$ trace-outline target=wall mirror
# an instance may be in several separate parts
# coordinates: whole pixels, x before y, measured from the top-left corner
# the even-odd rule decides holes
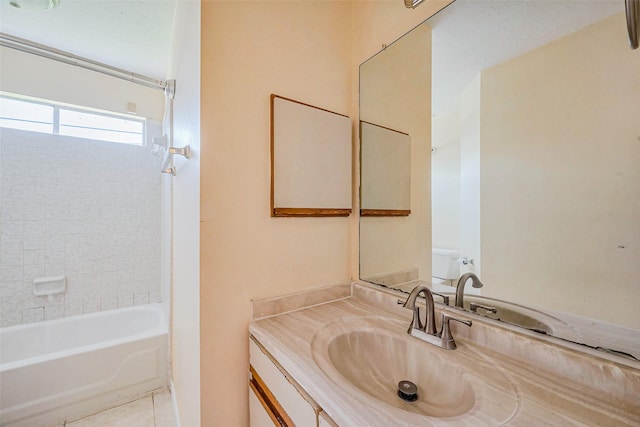
[[[640,184],[640,53],[628,46],[624,1],[456,1],[360,65],[360,120],[411,134],[411,215],[404,217],[360,217],[360,279],[408,292],[419,282],[428,282],[436,291],[454,294],[458,276],[474,271],[485,285],[479,289],[466,289],[465,294],[475,292],[480,303],[497,309],[497,314],[478,308],[476,313],[626,357],[640,359]]]

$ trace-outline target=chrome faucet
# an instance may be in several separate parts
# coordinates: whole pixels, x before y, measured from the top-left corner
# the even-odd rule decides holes
[[[456,291],[455,307],[464,308],[463,299],[464,290],[466,282],[470,279],[472,280],[472,286],[475,288],[482,288],[483,284],[477,276],[473,273],[464,273],[460,278],[457,284]]]
[[[450,330],[449,323],[452,320],[460,322],[468,326],[472,326],[472,322],[458,319],[444,313],[442,315],[442,329],[438,334],[435,322],[435,310],[432,292],[429,288],[423,285],[419,285],[413,289],[403,306],[406,308],[413,310],[413,317],[407,333],[412,336],[429,343],[445,349],[455,349],[456,345]],[[423,292],[426,303],[426,313],[425,324],[423,325],[420,318],[420,311],[416,304],[416,298]]]
[[[412,290],[403,307],[413,310],[413,319],[408,331],[410,335],[412,330],[416,328],[422,330],[426,333],[432,335],[436,335],[435,312],[433,296],[429,288],[423,285],[419,285]],[[424,293],[426,304],[426,316],[425,325],[423,326],[420,319],[419,308],[415,306],[416,300],[420,293]]]

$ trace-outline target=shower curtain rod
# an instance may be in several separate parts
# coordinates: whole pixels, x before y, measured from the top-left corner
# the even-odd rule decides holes
[[[166,94],[168,85],[167,81],[159,80],[102,63],[85,58],[77,56],[68,52],[56,49],[4,33],[0,33],[0,46],[2,46],[28,53],[100,73],[125,80],[148,87],[163,90]]]

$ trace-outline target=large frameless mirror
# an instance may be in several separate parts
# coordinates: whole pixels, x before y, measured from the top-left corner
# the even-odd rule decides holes
[[[364,280],[405,291],[426,282],[437,292],[450,294],[453,306],[458,278],[469,271],[479,276],[484,286],[480,288],[465,287],[466,310],[545,334],[584,344],[624,356],[640,358],[640,206],[640,51],[628,48],[624,1],[456,1],[360,66],[360,121],[410,135],[410,215],[401,216],[360,216],[360,277]]]

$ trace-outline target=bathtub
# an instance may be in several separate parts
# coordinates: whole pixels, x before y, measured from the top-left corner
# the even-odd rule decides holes
[[[154,389],[168,386],[168,330],[161,304],[151,304],[36,323],[0,328],[0,427],[50,427],[123,403]]]

